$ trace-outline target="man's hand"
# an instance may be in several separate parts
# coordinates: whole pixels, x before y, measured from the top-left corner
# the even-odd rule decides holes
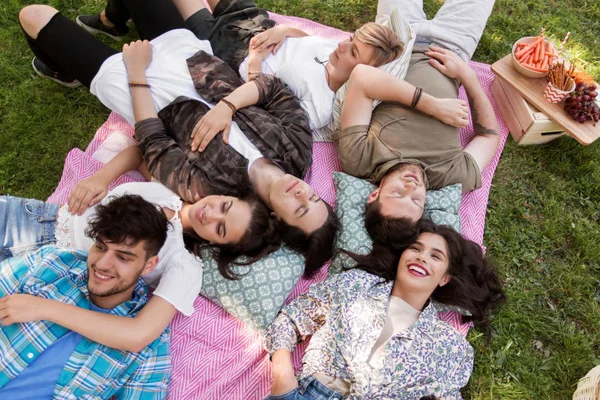
[[[273,381],[271,391],[271,395],[279,395],[287,393],[299,386],[295,376],[293,366],[291,360],[291,353],[286,349],[281,349],[272,354],[272,359]]]
[[[128,72],[129,78],[134,77],[145,76],[145,72],[152,60],[152,45],[146,40],[139,40],[129,43],[131,44],[124,44],[122,52],[124,62]]]
[[[435,99],[435,110],[432,116],[446,124],[460,128],[465,127],[469,124],[469,110],[466,102],[459,99]]]
[[[223,132],[223,140],[225,144],[229,144],[229,134],[232,122],[233,113],[230,107],[226,104],[220,101],[216,106],[205,114],[196,124],[191,135],[193,142],[192,140],[191,150],[202,152],[208,144],[219,132]]]
[[[431,45],[430,50],[423,53],[432,58],[428,61],[432,66],[448,77],[451,78],[457,79],[462,82],[468,74],[473,72],[472,71],[469,66],[456,54],[450,50],[433,45]]]
[[[276,54],[284,42],[287,36],[287,26],[283,25],[278,25],[263,32],[253,37],[250,42],[250,48],[259,52],[261,52],[270,47],[272,54]]]
[[[79,182],[71,192],[68,199],[68,209],[71,214],[76,215],[82,215],[87,208],[95,205],[103,199],[107,195],[109,184],[110,184],[96,174]]]
[[[44,319],[43,314],[45,304],[50,300],[27,294],[14,294],[0,298],[0,321],[3,326],[7,326],[16,323],[20,323],[36,321]]]

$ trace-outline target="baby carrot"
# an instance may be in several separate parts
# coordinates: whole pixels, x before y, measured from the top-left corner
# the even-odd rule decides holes
[[[541,66],[541,69],[547,69],[548,65],[548,57],[546,56],[544,56],[543,59]]]
[[[521,56],[525,53],[531,51],[541,42],[542,38],[543,37],[538,37],[535,41],[529,44],[524,47],[519,51],[515,53],[515,57],[517,57],[517,58]]]
[[[542,62],[542,54],[544,50],[545,46],[544,36],[542,34],[542,41],[539,43],[538,48],[538,61]]]

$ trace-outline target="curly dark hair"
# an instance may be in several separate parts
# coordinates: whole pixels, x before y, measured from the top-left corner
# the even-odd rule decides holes
[[[252,212],[249,227],[238,243],[209,244],[193,233],[185,233],[184,238],[187,248],[198,256],[202,249],[208,247],[212,249],[221,275],[227,279],[232,280],[238,279],[243,275],[235,270],[235,266],[242,266],[252,264],[280,247],[281,239],[278,229],[278,221],[262,201],[258,198],[254,192],[247,192],[239,195],[239,200],[249,204]],[[241,256],[247,256],[246,260],[237,260]]]
[[[304,255],[305,261],[304,278],[312,278],[322,266],[332,257],[333,251],[333,245],[338,226],[338,222],[337,215],[329,204],[322,200],[328,211],[328,217],[321,227],[310,234],[305,233],[302,229],[288,224],[281,220],[279,222],[279,228],[283,242],[290,248]]]
[[[95,240],[99,239],[119,244],[124,243],[133,247],[141,241],[145,242],[146,259],[157,254],[166,241],[169,223],[163,211],[157,206],[147,201],[138,195],[125,195],[114,197],[105,204],[98,204],[95,208],[95,215],[89,222],[84,234]]]
[[[397,235],[397,231],[391,230],[387,232],[387,237],[380,237],[374,243],[371,253],[367,255],[362,255],[346,252],[358,262],[357,268],[381,277],[388,281],[395,280],[401,254],[418,239],[419,235],[423,233],[432,233],[443,237],[447,244],[449,267],[447,272],[451,277],[450,281],[444,286],[438,286],[431,295],[432,299],[440,303],[447,305],[459,307],[470,312],[472,316],[462,316],[463,321],[473,321],[475,325],[483,328],[489,338],[491,334],[490,318],[492,310],[506,299],[499,276],[490,262],[485,258],[479,245],[467,239],[450,227],[445,225],[438,225],[427,219],[418,220],[413,236],[408,237],[404,231]]]

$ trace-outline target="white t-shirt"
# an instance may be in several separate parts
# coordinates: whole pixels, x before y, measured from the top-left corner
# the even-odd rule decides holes
[[[178,196],[160,183],[150,182],[125,183],[116,187],[102,200],[103,205],[109,202],[112,196],[120,196],[126,194],[137,194],[150,202],[169,209],[175,212],[168,230],[165,243],[158,253],[159,261],[153,271],[142,278],[151,287],[155,288],[154,293],[173,305],[177,310],[188,316],[192,315],[194,310],[193,304],[202,287],[203,263],[201,259],[191,254],[185,247],[183,240],[183,228],[177,213],[182,209],[182,201]],[[80,250],[88,251],[94,243],[90,238],[85,235],[85,230],[88,225],[88,220],[95,215],[95,207],[89,207],[82,216],[73,216],[67,213],[69,226],[70,246]],[[61,208],[61,214],[66,211],[66,206]],[[59,240],[59,245],[66,245]]]
[[[168,32],[151,41],[153,52],[152,61],[145,73],[157,111],[161,110],[171,103],[177,97],[184,96],[197,100],[212,108],[214,104],[206,102],[197,92],[189,72],[186,60],[201,50],[212,55],[212,49],[208,40],[198,40],[192,32],[186,29],[176,29]],[[121,52],[110,57],[104,62],[91,83],[90,90],[105,106],[123,116],[133,126],[135,122],[126,67]],[[230,145],[237,151],[249,160],[248,169],[257,158],[263,157],[261,153],[247,138],[237,124],[233,121],[230,132]]]
[[[337,47],[339,41],[317,36],[307,36],[299,38],[287,38],[281,47],[275,55],[269,55],[262,64],[262,72],[275,75],[285,83],[300,100],[303,107],[308,112],[311,129],[315,130],[327,125],[331,122],[333,115],[333,105],[335,94],[328,86],[325,65],[315,61],[315,57],[322,62],[329,60],[329,56]],[[242,79],[247,79],[248,62],[246,58],[239,67],[239,72]]]

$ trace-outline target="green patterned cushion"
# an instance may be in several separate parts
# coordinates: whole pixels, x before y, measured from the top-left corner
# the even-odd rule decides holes
[[[364,226],[364,220],[365,208],[368,196],[376,187],[363,179],[357,178],[341,172],[334,172],[334,182],[336,189],[336,212],[339,219],[339,229],[336,236],[336,254],[330,268],[329,273],[333,274],[341,271],[343,266],[350,266],[355,263],[351,258],[338,250],[343,249],[360,254],[367,254],[370,250],[372,242]],[[430,218],[436,223],[449,225],[460,233],[460,219],[458,215],[462,193],[462,187],[459,183],[437,190],[428,190],[425,202],[424,216]]]
[[[235,317],[243,321],[258,331],[263,331],[274,319],[288,296],[302,275],[304,268],[304,258],[299,254],[285,247],[283,247],[250,266],[239,266],[235,268],[237,273],[244,274],[240,279],[235,281],[226,279],[220,275],[217,265],[209,249],[202,249],[202,258],[204,262],[203,283],[201,294],[220,306]]]

